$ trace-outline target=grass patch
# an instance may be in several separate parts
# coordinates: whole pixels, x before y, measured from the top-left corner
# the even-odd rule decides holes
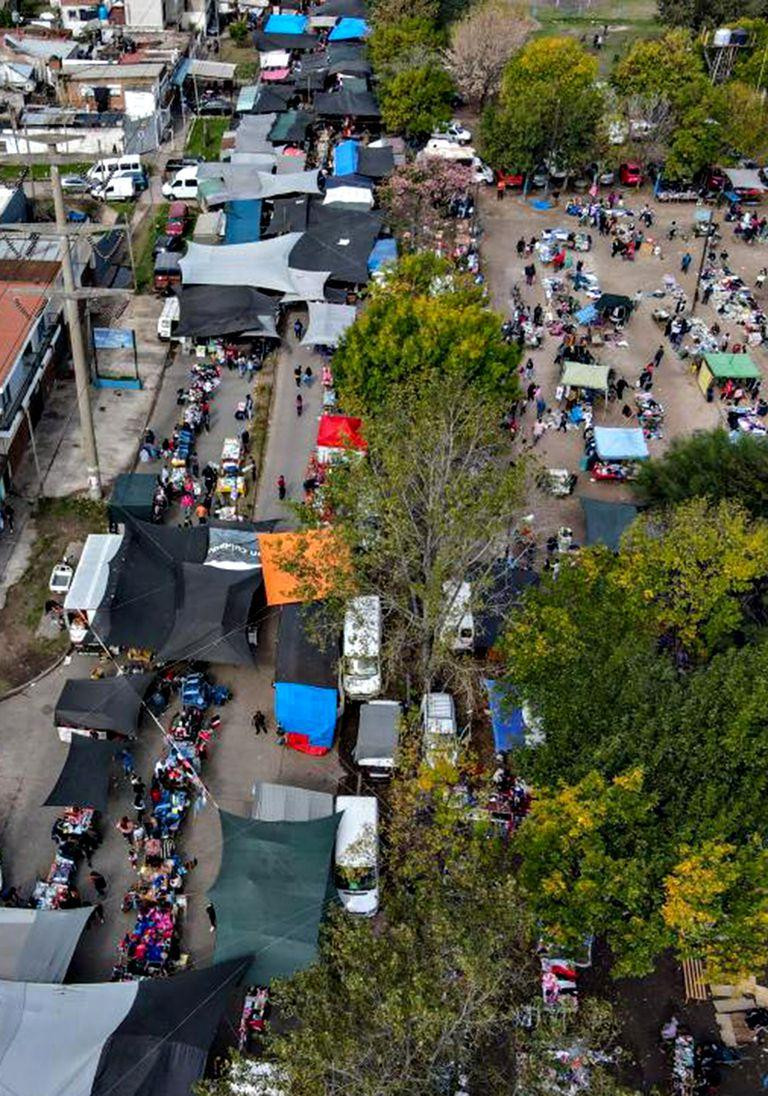
[[[231,124],[230,119],[218,117],[197,117],[190,130],[185,147],[186,154],[200,156],[209,161],[219,160],[223,135],[229,128]]]
[[[134,238],[134,250],[136,270],[136,286],[139,293],[145,292],[152,287],[154,268],[154,262],[152,251],[156,236],[163,231],[166,223],[169,203],[161,203],[156,209],[153,215],[146,217]]]
[[[52,568],[63,556],[69,543],[77,541],[83,542],[89,533],[106,531],[106,504],[82,498],[40,499],[34,518],[36,533],[28,565],[22,577],[8,592],[6,603],[0,614],[0,631],[5,641],[0,647],[0,690],[5,692],[37,675],[54,662],[69,646],[68,634],[64,632],[55,639],[40,639],[35,636],[49,593],[48,584]]]
[[[637,40],[659,36],[664,29],[657,19],[655,4],[646,0],[621,0],[613,5],[605,0],[599,0],[589,7],[577,3],[568,10],[561,7],[544,6],[536,8],[536,17],[539,23],[535,37],[551,36],[576,37],[598,58],[600,76],[607,78],[616,64]],[[606,23],[611,28],[601,51],[592,51],[592,38]]]
[[[23,162],[16,163],[5,163],[0,166],[0,180],[4,182],[13,182],[20,178],[23,173],[27,179],[31,176],[34,180],[48,180],[50,176],[50,163],[34,163],[30,166]],[[58,165],[61,177],[67,175],[84,175],[92,163],[88,162],[77,162]]]

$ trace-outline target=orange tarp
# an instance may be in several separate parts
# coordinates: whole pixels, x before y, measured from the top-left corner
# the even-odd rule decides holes
[[[341,543],[329,527],[301,532],[263,533],[259,535],[261,561],[267,602],[270,606],[318,600],[330,594],[334,575],[334,564],[340,560]]]

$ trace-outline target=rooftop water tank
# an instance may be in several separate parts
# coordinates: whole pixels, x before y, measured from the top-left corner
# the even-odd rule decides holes
[[[731,30],[726,27],[716,29],[713,36],[713,46],[720,47],[728,46],[731,41]]]

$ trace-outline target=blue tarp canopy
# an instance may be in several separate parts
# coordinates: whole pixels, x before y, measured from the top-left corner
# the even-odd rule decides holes
[[[307,735],[312,747],[330,748],[333,743],[336,720],[337,704],[336,689],[294,683],[276,682],[274,686],[275,692],[275,717],[278,724],[286,733]]]
[[[589,545],[602,544],[614,551],[618,551],[621,535],[638,514],[638,507],[630,503],[616,502],[587,498],[580,499],[585,518],[586,526],[585,544]]]
[[[331,31],[328,37],[329,42],[348,40],[352,40],[365,38],[368,34],[369,30],[368,23],[362,18],[343,17]]]
[[[639,460],[648,458],[649,451],[641,428],[615,428],[598,426],[594,428],[594,435],[598,458],[605,460]]]
[[[260,240],[262,203],[261,199],[244,199],[242,200],[233,200],[227,203],[225,209],[226,215],[225,244],[236,244],[254,242]]]
[[[334,175],[339,176],[354,175],[357,170],[359,150],[359,145],[357,141],[351,140],[347,140],[338,144],[334,149],[333,157],[334,159]]]
[[[295,13],[286,13],[282,14],[271,14],[264,28],[264,33],[271,34],[298,35],[304,32],[308,24],[308,18],[303,15]]]
[[[184,58],[173,76],[172,81],[175,85],[180,87],[184,82],[187,76],[192,63],[192,58]]]
[[[509,688],[496,681],[485,679],[484,684],[488,693],[495,751],[499,753],[525,745],[525,728],[522,709],[512,705]]]
[[[397,246],[395,238],[383,238],[377,240],[368,259],[368,272],[372,273],[388,263],[394,263],[397,259]]]

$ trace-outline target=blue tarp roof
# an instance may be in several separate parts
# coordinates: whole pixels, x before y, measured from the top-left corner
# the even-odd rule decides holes
[[[333,42],[338,41],[360,39],[366,37],[369,31],[368,23],[363,19],[357,18],[343,17],[331,31],[328,37],[328,41]]]
[[[282,14],[271,14],[264,28],[264,32],[268,34],[277,34],[294,35],[302,34],[305,30],[308,24],[308,18],[303,15],[295,13],[286,13]]]
[[[192,58],[185,58],[180,64],[173,77],[172,81],[176,86],[181,86],[184,82],[191,66],[192,62]]]
[[[397,259],[397,246],[395,238],[384,238],[376,241],[367,263],[369,273],[373,273],[385,264],[390,263],[394,263]]]
[[[334,161],[334,176],[345,176],[355,174],[357,170],[359,150],[359,145],[357,141],[351,140],[340,142],[334,149],[333,155]]]
[[[259,241],[261,233],[261,223],[262,201],[258,199],[242,200],[233,200],[227,203],[225,209],[226,215],[225,244],[236,244]]]
[[[598,456],[602,459],[609,460],[623,460],[646,459],[649,455],[649,451],[641,428],[613,428],[596,426],[594,430],[594,437]]]
[[[492,728],[496,752],[502,752],[525,745],[524,723],[522,709],[513,707],[511,701],[509,688],[501,683],[485,678],[484,682],[489,698]]]
[[[278,724],[285,732],[307,735],[311,746],[330,748],[333,742],[336,721],[337,703],[336,689],[291,683],[276,682],[274,686],[275,692],[275,717]]]

